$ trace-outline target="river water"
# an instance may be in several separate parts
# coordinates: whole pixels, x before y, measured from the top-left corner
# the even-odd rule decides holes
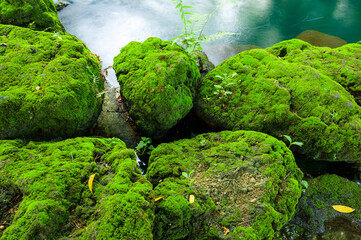
[[[230,2],[226,4],[215,13],[205,27],[205,34],[211,34],[223,31],[227,31],[238,34],[225,37],[204,47],[205,51],[213,63],[217,64],[237,53],[241,47],[238,45],[255,45],[261,47],[267,47],[283,40],[294,38],[304,30],[315,30],[339,37],[349,42],[356,42],[361,40],[361,0],[237,0],[236,4]],[[168,40],[180,34],[183,27],[178,11],[174,9],[176,4],[170,0],[66,0],[72,4],[59,12],[59,17],[69,33],[76,35],[79,39],[85,42],[90,49],[101,57],[104,68],[112,65],[113,57],[117,55],[122,47],[131,41],[143,41],[150,36],[159,37],[164,40]],[[224,0],[210,0],[204,1],[184,0],[184,4],[194,6],[193,12],[204,14],[212,12]],[[110,71],[109,80],[113,85],[117,85],[114,73]]]

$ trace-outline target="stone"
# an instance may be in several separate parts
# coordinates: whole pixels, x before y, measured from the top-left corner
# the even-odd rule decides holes
[[[292,145],[291,149],[314,159],[321,159],[331,161],[337,161],[360,162],[361,156],[361,134],[360,123],[361,109],[354,100],[353,96],[340,85],[329,77],[309,66],[297,63],[291,63],[271,54],[267,50],[255,49],[238,54],[220,64],[203,79],[198,91],[196,108],[199,116],[212,126],[230,130],[250,130],[264,132],[277,138],[286,140],[282,135],[289,135],[294,142],[303,142],[303,147]]]
[[[71,34],[63,35],[32,30],[15,26],[5,25],[0,25],[0,39],[2,43],[0,51],[0,139],[11,139],[18,138],[38,140],[47,140],[57,138],[65,138],[77,136],[85,133],[96,121],[101,109],[102,97],[96,95],[104,89],[104,82],[101,72],[101,66],[98,57],[90,52],[84,43]]]
[[[298,35],[296,38],[302,40],[311,44],[315,46],[321,47],[325,47],[336,48],[344,45],[348,43],[344,40],[338,37],[323,33],[318,31],[312,30],[306,30]]]
[[[14,25],[41,31],[65,33],[65,29],[64,27],[58,18],[56,8],[52,0],[25,0],[27,1],[19,0],[0,0],[0,24]]]
[[[156,202],[154,232],[154,239],[272,239],[276,230],[281,228],[285,223],[289,221],[294,213],[296,205],[301,194],[301,181],[303,174],[297,166],[292,153],[283,142],[265,134],[251,131],[225,131],[221,132],[200,134],[196,138],[179,140],[171,143],[162,143],[151,153],[147,175],[147,179],[153,184],[155,196],[164,198]],[[194,195],[194,203],[189,202],[190,195]]]
[[[132,42],[122,48],[120,54],[115,57],[113,66],[120,86],[120,92],[123,100],[129,112],[130,116],[135,122],[142,135],[156,139],[160,138],[166,134],[168,130],[178,123],[192,108],[196,89],[199,83],[200,75],[197,65],[193,58],[186,53],[184,49],[171,41],[163,41],[158,38],[149,38],[142,43],[138,42]]]

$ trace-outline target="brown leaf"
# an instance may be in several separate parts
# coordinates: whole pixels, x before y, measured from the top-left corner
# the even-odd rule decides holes
[[[256,198],[253,199],[249,201],[252,202],[252,203],[256,201],[258,199]]]

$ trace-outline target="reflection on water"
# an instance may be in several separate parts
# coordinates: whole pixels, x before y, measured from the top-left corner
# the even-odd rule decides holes
[[[239,34],[223,38],[205,50],[211,61],[218,63],[231,56],[224,53],[217,53],[223,49],[224,44],[234,46],[238,44],[247,45],[255,45],[261,47],[267,47],[283,40],[293,38],[305,30],[316,30],[343,38],[349,42],[355,42],[361,40],[361,1],[355,0],[262,0],[238,0],[236,4],[228,3],[216,12],[205,28],[205,33],[210,34],[222,31],[227,31]],[[180,34],[183,26],[178,11],[174,9],[175,3],[168,0],[69,0],[72,4],[59,13],[60,18],[69,33],[76,35],[79,39],[83,40],[91,50],[99,55],[103,61],[104,68],[112,64],[113,58],[119,53],[119,49],[131,41],[143,41],[147,38],[153,36],[168,40]],[[223,0],[209,0],[205,1],[185,0],[183,4],[195,6],[194,12],[203,14],[212,12]],[[110,78],[111,84],[116,84],[114,73]]]

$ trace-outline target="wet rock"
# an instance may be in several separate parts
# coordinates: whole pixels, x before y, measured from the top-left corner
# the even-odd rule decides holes
[[[127,147],[131,148],[135,148],[137,144],[137,136],[130,124],[131,120],[129,115],[125,108],[125,107],[121,100],[118,90],[107,83],[105,87],[105,92],[102,106],[102,110],[99,116],[96,126],[92,132],[93,135],[111,138],[112,137],[116,137],[120,139],[126,143]]]
[[[205,52],[197,50],[197,51],[194,52],[194,56],[195,56],[198,68],[202,78],[209,72],[215,68],[214,64],[210,61],[209,60]]]
[[[311,44],[315,46],[321,47],[325,47],[336,48],[344,45],[348,43],[344,40],[338,37],[323,33],[318,31],[312,30],[306,30],[298,35],[296,38],[302,40]]]
[[[100,62],[96,55],[92,54],[85,44],[72,35],[63,35],[32,30],[25,28],[7,25],[0,25],[0,33],[2,45],[0,49],[0,139],[18,138],[40,140],[46,140],[56,138],[64,138],[84,134],[88,128],[94,124],[101,110],[102,98],[96,96],[104,87],[103,77],[102,79]]]
[[[70,5],[70,3],[66,1],[59,1],[55,3],[56,9],[58,12],[60,11],[69,5]]]
[[[361,109],[355,102],[354,98],[340,85],[327,76],[309,66],[297,63],[292,63],[270,54],[267,50],[255,49],[238,54],[220,64],[203,79],[197,97],[197,103],[196,108],[198,113],[209,125],[226,129],[235,130],[239,129],[259,131],[280,138],[284,135],[291,136],[293,141],[303,142],[303,147],[291,146],[293,150],[314,159],[322,159],[332,161],[341,161],[356,162],[361,160],[361,144],[359,140],[361,136],[360,123]]]
[[[200,77],[200,74],[195,61],[186,53],[184,49],[170,41],[163,41],[158,38],[150,38],[142,43],[136,42],[132,42],[121,49],[121,53],[115,57],[113,67],[116,73],[118,81],[120,85],[120,92],[123,100],[129,111],[130,116],[135,122],[142,134],[152,138],[157,139],[165,135],[168,130],[172,127],[190,111],[193,106],[193,101]]]
[[[305,193],[301,198],[297,207],[297,211],[291,222],[306,229],[311,233],[316,234],[325,232],[326,228],[331,228],[337,226],[344,229],[349,229],[351,233],[356,233],[361,234],[361,217],[359,211],[361,203],[361,186],[344,178],[334,175],[324,175],[309,181],[309,186]],[[350,207],[357,210],[351,213],[342,213],[337,211],[332,208],[332,205],[342,205]]]
[[[4,224],[4,212],[1,208],[0,224],[5,229],[0,229],[0,239],[62,239],[66,238],[79,239],[93,239],[95,235],[97,239],[152,239],[152,230],[154,214],[153,209],[153,201],[154,197],[151,184],[141,175],[136,163],[136,157],[134,151],[126,148],[125,144],[118,139],[92,138],[83,137],[57,142],[24,142],[20,140],[0,140],[0,190],[5,189],[5,197],[1,193],[0,201],[8,203],[11,198],[19,192],[23,195],[18,207],[11,212],[4,209],[7,214],[12,214],[11,220]],[[89,188],[89,179],[92,174],[96,174],[92,186],[92,194]],[[12,193],[12,189],[19,189]]]
[[[14,25],[41,31],[66,33],[64,27],[58,18],[56,8],[52,0],[38,0],[16,1],[6,1],[4,0],[0,2],[0,24]]]
[[[301,193],[301,184],[302,174],[295,162],[291,152],[284,143],[266,134],[249,131],[224,132],[203,134],[191,139],[186,139],[159,145],[151,154],[147,177],[154,187],[155,196],[162,196],[162,200],[156,201],[154,233],[154,239],[240,239],[272,239],[274,232],[282,227],[292,216]]]

